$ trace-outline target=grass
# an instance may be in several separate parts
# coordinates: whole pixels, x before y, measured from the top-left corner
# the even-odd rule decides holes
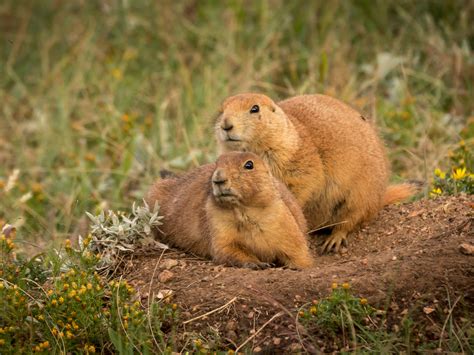
[[[435,334],[428,335],[427,324],[415,323],[413,319],[415,313],[421,311],[419,305],[412,305],[408,312],[398,312],[387,309],[377,309],[368,303],[368,299],[356,297],[349,283],[344,283],[340,285],[333,283],[330,295],[320,300],[314,300],[311,304],[304,307],[297,313],[300,321],[311,335],[308,340],[316,345],[315,339],[325,339],[324,352],[337,351],[363,353],[405,353],[429,351],[445,351],[463,353],[470,353],[474,348],[472,333],[473,325],[472,320],[461,317],[454,319],[453,314],[461,296],[453,304],[448,291],[447,297],[448,301],[448,310],[423,309],[423,312],[434,312],[441,315],[441,319],[433,321]]]
[[[474,147],[474,54],[474,4],[469,1],[340,1],[201,1],[98,1],[72,2],[7,0],[0,4],[0,185],[0,226],[7,222],[19,228],[17,242],[21,251],[31,255],[60,246],[65,239],[88,234],[86,211],[97,213],[104,209],[129,210],[133,201],[139,201],[161,168],[183,170],[216,159],[211,121],[222,100],[230,94],[251,90],[265,93],[276,99],[304,93],[327,93],[348,102],[376,122],[385,140],[393,167],[393,180],[420,179],[434,184],[435,193],[452,193],[472,188],[472,160],[457,158],[461,140],[467,153]],[[436,167],[448,175],[447,181],[432,173]]]

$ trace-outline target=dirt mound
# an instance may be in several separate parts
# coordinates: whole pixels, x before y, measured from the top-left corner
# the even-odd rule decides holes
[[[181,308],[185,331],[207,331],[211,329],[231,344],[239,345],[254,334],[249,345],[272,351],[297,350],[304,345],[301,339],[301,329],[295,319],[299,307],[311,301],[329,295],[332,282],[348,282],[357,295],[367,298],[372,305],[399,311],[410,309],[415,305],[428,306],[455,295],[461,295],[472,311],[474,304],[474,256],[462,253],[459,246],[464,243],[474,244],[474,196],[457,196],[418,201],[413,203],[386,207],[375,220],[352,235],[349,240],[351,248],[341,255],[318,255],[317,248],[323,237],[313,235],[311,243],[317,266],[309,270],[299,271],[278,268],[256,271],[245,269],[224,267],[177,251],[170,251],[136,258],[127,278],[139,291],[143,298],[173,291],[173,300]],[[259,333],[259,327],[271,320]]]

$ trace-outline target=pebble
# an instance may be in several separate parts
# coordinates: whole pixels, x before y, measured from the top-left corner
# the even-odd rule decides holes
[[[169,270],[174,267],[178,265],[178,261],[174,259],[167,259],[162,262],[161,267],[163,269]]]
[[[158,277],[159,282],[164,283],[168,282],[169,281],[174,277],[174,273],[168,270],[165,270],[161,272]]]
[[[230,321],[228,321],[225,326],[225,329],[229,331],[231,330],[233,331],[237,329],[237,322],[232,320]]]
[[[474,246],[468,243],[463,243],[459,245],[459,251],[464,254],[467,255],[474,255]]]

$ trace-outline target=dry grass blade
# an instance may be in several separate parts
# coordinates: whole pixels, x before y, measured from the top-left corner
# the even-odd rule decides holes
[[[273,316],[266,322],[253,334],[248,338],[240,345],[235,349],[235,353],[237,354],[239,350],[243,348],[246,344],[254,338],[267,326],[274,320],[279,317],[286,313],[282,311],[280,311]]]
[[[191,319],[187,320],[182,323],[184,325],[192,322],[210,315],[214,313],[218,312],[226,308],[238,299],[237,297],[232,298],[232,299],[222,306],[212,310],[204,314]]]

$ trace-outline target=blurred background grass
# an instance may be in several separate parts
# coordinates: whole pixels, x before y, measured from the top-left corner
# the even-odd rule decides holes
[[[336,1],[108,1],[23,1],[5,0],[0,6],[0,219],[22,226],[22,235],[31,242],[41,245],[63,239],[64,235],[83,233],[86,227],[84,211],[95,211],[102,208],[129,209],[131,201],[140,200],[161,168],[184,169],[213,160],[215,156],[212,119],[225,96],[245,91],[259,91],[278,99],[305,93],[326,93],[347,102],[375,120],[387,144],[395,179],[415,178],[430,181],[434,167],[446,168],[448,154],[464,138],[469,146],[474,134],[473,100],[474,96],[474,1],[388,1],[382,0]]]

